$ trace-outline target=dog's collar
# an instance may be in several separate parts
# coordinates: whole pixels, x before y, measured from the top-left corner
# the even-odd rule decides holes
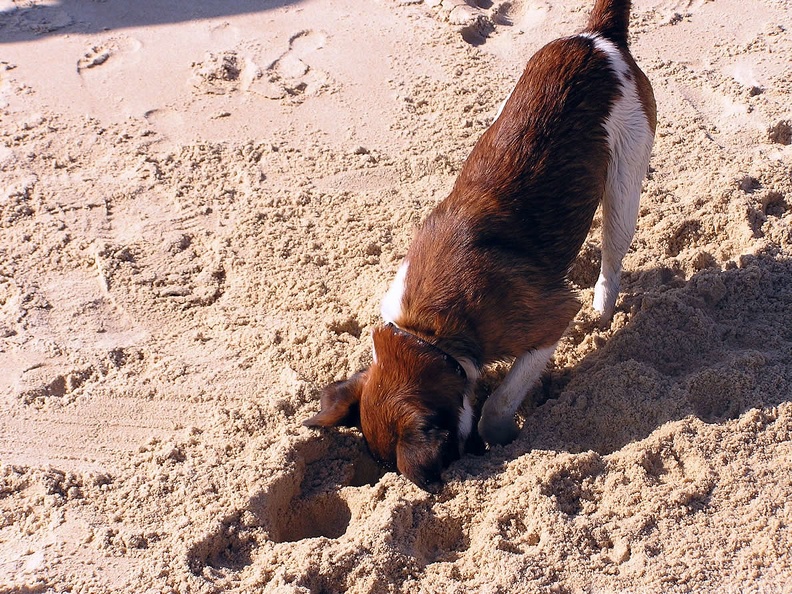
[[[395,333],[409,338],[417,342],[422,345],[427,346],[431,349],[438,352],[446,362],[447,362],[453,367],[455,372],[464,379],[468,379],[467,374],[464,368],[458,360],[440,347],[428,341],[421,337],[398,326],[392,322],[388,322],[385,326],[390,328]]]

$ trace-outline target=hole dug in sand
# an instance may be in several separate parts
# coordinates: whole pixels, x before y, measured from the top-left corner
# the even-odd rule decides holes
[[[324,537],[334,539],[344,535],[350,524],[352,513],[345,497],[351,488],[375,485],[385,473],[363,450],[360,444],[356,444],[346,447],[342,444],[327,448],[328,452],[339,452],[341,457],[335,458],[328,457],[328,453],[321,457],[306,464],[299,490],[285,510],[274,518],[270,538],[277,543],[294,542],[309,538]]]
[[[304,463],[299,477],[293,482],[294,486],[286,498],[282,494],[278,499],[283,502],[276,513],[272,513],[266,525],[269,529],[269,538],[276,543],[295,542],[305,539],[321,537],[335,539],[345,535],[353,514],[350,505],[356,488],[375,485],[385,473],[363,449],[358,439],[344,434],[332,437],[326,436],[319,442],[310,442],[305,449]]]
[[[346,532],[351,520],[351,512],[348,504],[340,494],[333,492],[328,492],[315,495],[305,499],[296,499],[283,516],[275,518],[275,525],[270,535],[272,540],[277,543],[294,542],[309,538],[323,537],[334,539],[343,536]]]
[[[497,549],[516,554],[524,554],[529,547],[538,545],[541,538],[539,532],[531,527],[527,526],[523,517],[519,512],[509,512],[499,517],[497,526],[500,538],[497,545]]]
[[[355,510],[350,506],[357,488],[376,484],[384,473],[379,468],[350,436],[340,435],[334,438],[314,439],[298,445],[285,455],[292,460],[280,474],[249,499],[247,505],[224,518],[213,531],[188,549],[187,562],[193,574],[200,575],[223,573],[227,571],[238,571],[251,564],[253,552],[262,542],[289,543],[320,537],[335,539],[342,537],[348,530]]]
[[[362,444],[353,436],[338,435],[330,439],[328,435],[322,438],[329,440],[324,444],[325,454],[321,456],[307,460],[301,480],[300,491],[302,498],[308,498],[314,494],[329,491],[336,491],[344,487],[359,487],[376,485],[386,472],[365,451]]]
[[[363,333],[363,328],[357,319],[354,316],[350,316],[342,320],[335,320],[328,325],[328,329],[334,334],[339,335],[346,333],[354,337],[359,339]]]
[[[270,540],[276,543],[298,542],[304,539],[322,537],[333,539],[344,536],[351,521],[351,509],[340,494],[332,492],[321,493],[306,499],[294,497],[285,511],[270,503],[270,490],[251,498],[248,509],[225,518],[219,528],[190,548],[187,559],[191,572],[196,575],[206,575],[206,568],[213,577],[231,571],[240,571],[252,563],[252,553],[268,535]]]
[[[705,423],[716,423],[738,418],[742,411],[746,409],[757,388],[757,375],[754,370],[763,368],[767,363],[767,358],[760,352],[752,350],[730,356],[723,364],[696,372],[687,381],[688,400],[694,413]]]

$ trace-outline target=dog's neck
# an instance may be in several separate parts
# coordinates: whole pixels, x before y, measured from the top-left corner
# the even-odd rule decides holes
[[[387,326],[391,327],[394,333],[404,336],[409,340],[412,340],[435,351],[447,362],[451,365],[455,372],[463,378],[469,380],[468,375],[464,367],[458,359],[440,347],[421,336],[417,332],[408,330],[399,326],[392,322],[388,322]]]

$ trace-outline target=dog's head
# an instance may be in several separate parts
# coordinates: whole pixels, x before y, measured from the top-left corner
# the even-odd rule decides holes
[[[304,425],[326,427],[342,425],[360,427],[371,454],[383,467],[396,469],[421,488],[430,492],[437,492],[441,486],[440,476],[443,469],[460,456],[461,445],[468,437],[472,423],[472,412],[465,398],[467,380],[458,363],[430,344],[389,325],[373,331],[374,361],[369,368],[357,373],[346,380],[329,384],[321,394],[321,412],[305,421]]]

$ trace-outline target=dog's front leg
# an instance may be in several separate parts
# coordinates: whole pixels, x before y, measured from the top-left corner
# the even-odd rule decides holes
[[[478,427],[479,434],[488,444],[506,444],[512,441],[517,435],[519,431],[514,416],[529,390],[535,385],[548,363],[558,343],[549,346],[530,351],[518,358],[502,383],[489,397],[484,404]]]

